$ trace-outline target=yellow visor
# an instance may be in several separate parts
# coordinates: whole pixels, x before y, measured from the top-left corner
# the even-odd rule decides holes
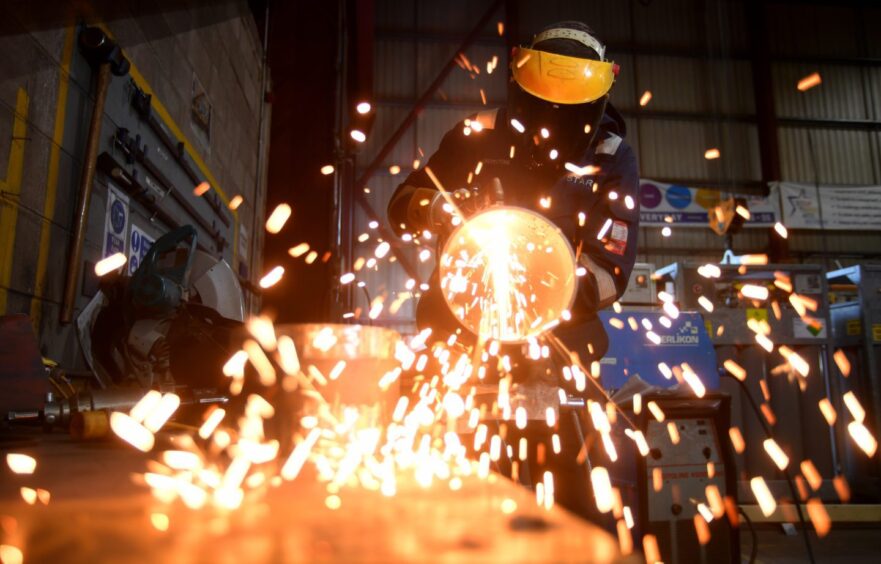
[[[511,63],[513,78],[529,94],[550,102],[560,104],[579,104],[593,102],[609,92],[615,77],[615,67],[614,63],[567,56],[521,47],[514,49]]]

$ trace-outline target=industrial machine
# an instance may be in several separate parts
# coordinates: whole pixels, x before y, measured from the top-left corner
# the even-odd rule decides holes
[[[228,264],[196,248],[197,233],[191,226],[184,226],[163,236],[150,248],[140,266],[131,278],[123,276],[108,280],[78,321],[83,352],[102,386],[121,385],[137,385],[143,388],[160,388],[177,383],[199,386],[217,385],[223,364],[229,356],[231,332],[240,326],[244,319],[241,289]]]
[[[776,439],[795,465],[810,458],[825,480],[818,493],[824,499],[837,499],[831,479],[840,473],[838,446],[841,439],[836,430],[828,425],[818,406],[820,399],[829,398],[838,410],[840,394],[829,370],[828,356],[832,343],[826,278],[820,266],[791,264],[773,265],[719,265],[720,275],[711,279],[700,274],[701,264],[675,263],[656,271],[659,285],[673,297],[682,310],[702,309],[701,298],[709,299],[714,309],[703,314],[720,366],[729,358],[745,369],[747,376],[743,384],[762,409]],[[751,497],[747,481],[750,477],[763,476],[776,497],[791,497],[792,493],[786,479],[759,445],[767,438],[764,426],[736,381],[731,378],[723,378],[720,389],[732,396],[732,424],[740,429],[749,448],[738,459],[740,497]],[[757,343],[754,332],[748,325],[768,323],[771,340],[777,345],[785,345],[800,355],[809,367],[809,377],[797,376],[777,350],[770,354]],[[815,303],[816,309],[809,314],[815,321],[807,324],[788,300],[787,294],[773,285],[777,278],[791,283],[792,291]],[[769,299],[761,301],[746,298],[738,291],[747,283],[769,289]]]
[[[243,300],[238,281],[227,263],[196,248],[197,232],[190,226],[183,226],[159,238],[149,250],[132,277],[117,273],[102,279],[102,287],[77,320],[82,351],[92,371],[77,384],[64,377],[61,389],[47,396],[44,405],[37,409],[18,409],[8,412],[7,419],[16,422],[39,421],[46,427],[71,427],[73,434],[94,435],[82,427],[98,424],[106,435],[107,426],[84,414],[129,409],[150,389],[178,393],[184,405],[202,405],[225,402],[227,398],[221,367],[236,348],[233,340],[243,321]]]
[[[601,383],[635,426],[642,431],[651,449],[647,456],[642,456],[626,433],[630,424],[620,420],[612,431],[619,457],[609,468],[613,485],[621,491],[624,502],[635,510],[636,535],[653,534],[657,539],[664,562],[739,562],[738,532],[723,514],[709,520],[710,542],[702,546],[695,524],[699,503],[709,509],[708,493],[737,500],[735,465],[727,437],[730,420],[730,396],[721,392],[715,349],[700,312],[683,311],[666,329],[659,321],[666,314],[657,308],[636,306],[623,308],[621,312],[603,311],[600,316],[609,335],[609,350],[601,362]],[[679,386],[675,378],[667,378],[659,369],[659,363],[674,367],[686,362],[709,391],[699,399],[688,387]],[[650,323],[661,339],[658,343],[649,342],[643,330],[644,322]],[[660,423],[645,406],[653,401],[665,416]],[[633,399],[637,392],[640,396],[638,410]]]
[[[640,525],[643,533],[656,536],[664,562],[672,564],[698,562],[703,563],[740,562],[739,529],[730,525],[728,512],[736,508],[736,479],[733,455],[726,437],[726,431],[730,424],[730,398],[727,394],[711,393],[702,398],[683,397],[662,393],[645,394],[644,402],[655,402],[666,416],[661,423],[644,409],[636,420],[652,449],[647,457],[637,456]],[[708,539],[701,539],[696,522],[704,521],[710,534]],[[723,500],[731,495],[727,510]],[[676,443],[670,428],[675,427]]]
[[[624,292],[618,300],[621,305],[642,306],[651,306],[655,304],[657,300],[654,281],[652,277],[655,269],[653,264],[636,262],[632,270],[628,283]]]
[[[832,363],[833,374],[842,393],[852,391],[860,400],[867,413],[866,423],[876,436],[881,426],[881,265],[857,265],[827,273],[830,294],[835,300],[829,305],[836,354],[844,353],[850,373],[844,373],[837,363]],[[849,441],[843,441],[841,450],[846,475],[855,499],[863,499],[877,502],[881,497],[881,469],[877,458],[869,459]]]

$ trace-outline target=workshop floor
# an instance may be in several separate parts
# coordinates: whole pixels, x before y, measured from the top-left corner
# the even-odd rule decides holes
[[[833,530],[827,537],[821,540],[812,535],[812,546],[817,563],[875,564],[881,561],[881,546],[878,541],[881,536],[881,527],[876,528],[868,528]],[[804,542],[801,536],[787,536],[779,529],[759,529],[757,533],[759,545],[756,563],[761,564],[765,563],[784,564],[808,562]],[[748,562],[751,548],[751,538],[748,532],[742,535],[742,562]]]

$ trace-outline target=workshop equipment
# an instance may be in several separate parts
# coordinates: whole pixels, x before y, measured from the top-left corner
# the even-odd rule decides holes
[[[644,435],[651,449],[648,456],[642,456],[624,430],[629,428],[630,422],[620,419],[613,429],[614,441],[619,457],[609,468],[613,485],[621,491],[625,503],[636,510],[635,535],[652,534],[656,536],[664,562],[739,562],[738,532],[724,516],[708,523],[711,534],[709,545],[700,546],[694,523],[698,502],[708,506],[707,487],[713,485],[722,497],[729,496],[736,505],[737,488],[735,467],[727,439],[730,416],[730,396],[721,392],[715,349],[700,312],[682,311],[667,329],[659,321],[666,313],[656,308],[629,306],[619,312],[604,310],[599,315],[609,336],[609,348],[600,365],[602,386]],[[709,392],[702,398],[697,398],[688,386],[678,386],[675,378],[666,378],[659,369],[659,363],[671,368],[687,363]],[[642,328],[647,321],[660,338],[658,343],[649,342]],[[660,423],[646,407],[650,401],[656,403],[665,419]],[[674,425],[679,435],[678,444],[672,442],[668,424]],[[641,394],[639,414],[634,412],[633,397],[636,392]],[[632,330],[631,320],[640,329]]]
[[[705,311],[703,316],[720,365],[730,359],[745,369],[747,376],[744,384],[757,404],[763,404],[776,420],[771,426],[777,442],[796,465],[807,458],[812,461],[824,479],[818,494],[824,499],[836,498],[831,479],[840,473],[837,450],[841,437],[827,423],[818,407],[818,401],[828,397],[839,410],[841,396],[833,379],[829,377],[828,354],[832,344],[826,279],[821,267],[814,265],[784,264],[748,265],[719,265],[720,275],[716,278],[703,277],[698,270],[703,265],[695,263],[675,263],[656,271],[659,287],[672,295],[680,308],[686,310],[705,310],[698,299],[704,297],[714,304],[713,311]],[[768,437],[737,383],[730,378],[724,378],[719,388],[732,396],[732,424],[740,429],[749,448],[738,458],[741,497],[751,497],[748,478],[763,476],[775,497],[791,496],[787,482],[761,446]],[[809,377],[797,376],[777,349],[770,354],[758,344],[749,323],[768,323],[773,344],[787,346],[803,358],[809,368]],[[779,290],[773,285],[777,279],[790,281],[794,293],[816,302],[816,310],[809,312],[815,324],[806,323],[788,300],[788,293]],[[763,301],[746,298],[739,291],[745,283],[767,288],[770,296]],[[776,301],[780,316],[775,315],[772,303]]]
[[[221,366],[234,351],[232,335],[241,329],[244,314],[242,294],[236,278],[226,263],[196,248],[197,232],[192,226],[184,226],[159,238],[146,254],[133,276],[110,276],[77,321],[83,353],[94,373],[80,386],[69,386],[46,394],[42,407],[34,408],[41,401],[33,393],[12,403],[4,402],[6,420],[16,423],[39,422],[49,431],[54,427],[70,428],[72,434],[81,438],[94,438],[108,435],[107,414],[112,411],[129,411],[151,388],[180,395],[182,405],[202,406],[227,401]]]
[[[455,230],[446,241],[439,265],[441,290],[451,311],[464,326],[483,340],[496,339],[506,343],[522,342],[543,332],[557,323],[564,312],[572,306],[577,288],[575,257],[570,244],[559,228],[544,216],[524,208],[496,205],[471,217]]]
[[[202,387],[220,387],[222,365],[234,351],[231,340],[234,332],[240,328],[244,318],[242,293],[237,279],[226,262],[197,249],[197,231],[191,226],[184,226],[159,238],[147,253],[132,277],[121,276],[108,280],[77,321],[84,354],[102,387],[136,385],[144,389],[180,384]]]
[[[607,310],[598,313],[608,335],[609,343],[607,353],[600,361],[601,383],[606,390],[613,392],[623,387],[631,377],[637,376],[650,385],[660,388],[669,388],[678,382],[674,379],[665,377],[659,369],[659,363],[663,363],[672,368],[685,362],[690,366],[708,390],[718,390],[720,386],[716,354],[701,313],[683,310],[676,319],[670,319],[670,327],[666,328],[659,321],[666,313],[655,308],[624,307],[620,314]],[[642,328],[646,319],[661,339],[657,344],[648,340]],[[641,329],[634,331],[631,327],[630,319]]]
[[[851,391],[860,399],[866,412],[866,424],[876,437],[881,426],[881,265],[856,265],[827,273],[830,293],[835,299],[830,305],[830,311],[836,354],[843,354],[847,362],[841,365],[850,367],[849,374],[844,372],[837,362],[832,362],[832,369],[842,394]],[[881,501],[881,468],[877,457],[867,458],[864,452],[850,441],[842,441],[842,455],[846,475],[855,499]]]
[[[656,304],[657,300],[654,281],[652,277],[655,269],[654,264],[638,262],[634,264],[626,289],[617,301],[622,305],[645,306],[651,306]]]
[[[663,561],[671,564],[740,562],[739,528],[731,526],[730,520],[737,507],[735,463],[727,437],[730,420],[730,397],[726,394],[709,394],[703,398],[686,397],[656,393],[644,395],[644,402],[655,402],[665,415],[665,422],[659,422],[645,409],[636,418],[636,423],[643,432],[651,449],[648,457],[636,456],[638,471],[637,485],[640,533],[654,535],[657,539]],[[702,543],[697,532],[696,520],[704,520],[710,533],[709,542]],[[679,439],[674,445],[669,428],[670,424],[676,427]]]
[[[75,438],[84,439],[104,438],[110,435],[109,414],[114,411],[129,412],[146,393],[145,389],[138,387],[114,387],[106,389],[90,389],[61,398],[52,393],[48,393],[41,408],[9,411],[5,418],[11,423],[40,423],[46,432],[55,428],[67,428]],[[215,388],[199,389],[182,386],[177,386],[163,390],[167,392],[173,392],[181,398],[181,413],[187,412],[187,406],[202,407],[215,404],[226,404],[229,400],[227,394]],[[201,415],[201,408],[197,413]]]

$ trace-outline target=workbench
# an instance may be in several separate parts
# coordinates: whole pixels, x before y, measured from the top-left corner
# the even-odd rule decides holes
[[[177,502],[171,505],[160,504],[134,476],[144,471],[149,457],[115,441],[77,443],[62,433],[16,432],[0,431],[0,544],[11,544],[23,549],[25,562],[247,562],[253,564],[268,562],[642,562],[638,556],[621,557],[617,538],[555,506],[549,511],[538,507],[534,494],[500,476],[492,474],[488,480],[464,479],[460,490],[452,491],[447,483],[437,482],[426,490],[402,476],[396,496],[388,498],[377,492],[347,487],[340,492],[342,507],[332,510],[325,505],[326,487],[305,470],[297,479],[246,500],[238,511],[226,513],[210,508],[194,511]],[[36,457],[38,464],[34,475],[14,475],[5,463],[6,452],[21,452]],[[27,505],[18,492],[21,486],[45,489],[52,493],[49,505]],[[164,513],[170,520],[166,532],[151,525],[151,514]],[[518,508],[511,514],[502,513],[502,501],[513,500]]]

